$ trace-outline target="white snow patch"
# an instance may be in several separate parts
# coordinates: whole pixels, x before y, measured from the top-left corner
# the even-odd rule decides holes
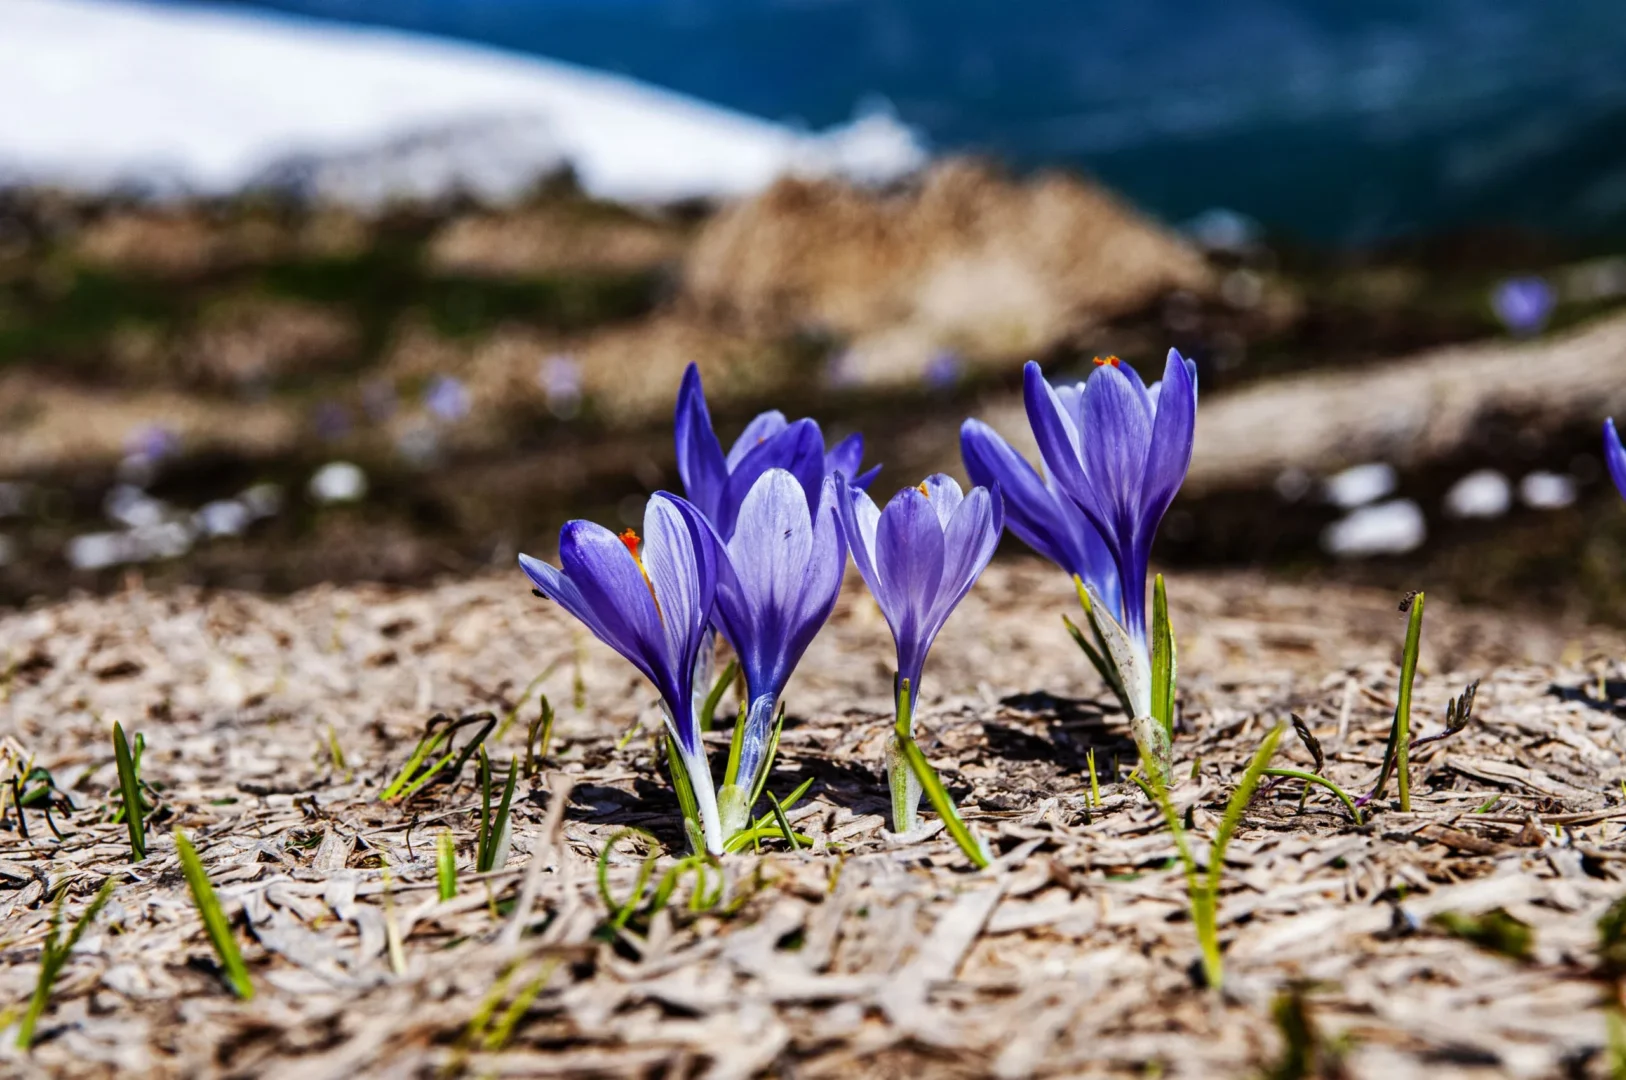
[[[1567,475],[1544,471],[1537,471],[1526,475],[1520,482],[1519,491],[1522,501],[1531,508],[1545,510],[1562,509],[1574,503],[1577,496],[1576,484],[1573,478]]]
[[[221,193],[260,183],[292,185],[310,194],[362,202],[460,189],[494,198],[519,194],[540,176],[568,163],[587,192],[607,199],[655,203],[750,194],[786,173],[842,175],[864,182],[885,182],[918,168],[927,157],[915,135],[885,111],[873,111],[845,127],[813,135],[619,77],[553,61],[393,31],[332,26],[291,18],[212,9],[174,8],[99,0],[6,0],[0,47],[0,115],[0,180],[99,190],[119,187]]]
[[[350,462],[339,461],[326,464],[316,471],[309,483],[309,493],[316,502],[324,504],[355,502],[365,497],[368,487],[366,473],[358,466]]]
[[[1322,546],[1328,553],[1339,557],[1350,558],[1386,554],[1403,554],[1419,548],[1426,537],[1426,522],[1420,507],[1410,499],[1397,499],[1357,509],[1344,518],[1328,526],[1322,534]]]
[[[1465,475],[1450,488],[1445,497],[1444,508],[1448,515],[1459,518],[1496,518],[1508,513],[1512,500],[1512,487],[1506,476],[1494,469],[1485,468]]]
[[[1387,463],[1377,462],[1350,467],[1326,479],[1325,487],[1328,500],[1341,507],[1347,509],[1373,502],[1393,492],[1397,483],[1397,475],[1395,469]]]

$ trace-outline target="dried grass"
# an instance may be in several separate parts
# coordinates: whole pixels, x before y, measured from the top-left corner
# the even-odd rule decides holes
[[[675,803],[656,771],[652,695],[630,668],[527,593],[517,575],[414,592],[324,587],[283,600],[180,592],[77,599],[0,619],[2,745],[47,767],[78,804],[57,843],[32,811],[29,837],[0,833],[0,1006],[27,1002],[57,894],[73,920],[108,874],[119,881],[112,901],[64,967],[30,1055],[0,1047],[0,1070],[12,1075],[512,1076],[900,1076],[1252,1075],[1282,1052],[1272,1000],[1298,984],[1325,1037],[1351,1039],[1345,1062],[1355,1076],[1602,1075],[1607,986],[1593,977],[1596,919],[1622,891],[1622,735],[1601,656],[1626,656],[1622,638],[1431,604],[1413,716],[1419,735],[1438,729],[1446,700],[1482,676],[1473,725],[1414,761],[1414,813],[1379,806],[1361,829],[1329,797],[1285,783],[1255,800],[1229,850],[1219,913],[1228,977],[1223,997],[1193,986],[1196,947],[1172,840],[1157,810],[1120,778],[1134,754],[1126,729],[1058,622],[1070,590],[1054,570],[1021,561],[994,566],[949,627],[929,664],[919,726],[926,751],[997,854],[992,871],[974,874],[936,825],[906,840],[885,833],[881,747],[889,729],[887,632],[866,595],[852,588],[791,688],[776,793],[814,776],[814,796],[789,814],[814,847],[730,857],[724,905],[691,913],[687,878],[670,906],[608,934],[594,864],[611,835],[634,826],[678,847]],[[1270,725],[1297,710],[1321,739],[1332,778],[1353,789],[1374,776],[1393,704],[1402,623],[1389,596],[1289,587],[1242,576],[1172,582],[1181,646],[1183,731],[1175,798],[1199,835],[1209,835],[1244,763]],[[479,802],[472,771],[399,806],[376,799],[434,711],[521,710],[493,758],[521,757],[533,703],[514,699],[549,664],[543,687],[559,711],[548,759],[515,793],[512,858],[501,870],[472,873]],[[224,987],[175,855],[174,828],[192,836],[245,951],[257,996],[240,1003]],[[131,866],[124,826],[108,821],[114,720],[147,736],[142,770],[164,799],[146,861]],[[1534,929],[1531,959],[1507,959],[1433,926],[1431,916],[1497,909]],[[619,901],[633,892],[643,852],[623,841],[609,859],[608,887]],[[436,839],[448,827],[457,839],[459,895],[437,898]],[[1083,762],[1091,749],[1102,772],[1101,805],[1092,807]]]

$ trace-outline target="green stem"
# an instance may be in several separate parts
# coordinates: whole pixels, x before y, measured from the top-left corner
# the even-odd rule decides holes
[[[1296,779],[1309,784],[1317,784],[1326,788],[1338,797],[1350,812],[1356,825],[1362,824],[1362,818],[1353,798],[1332,781],[1317,774],[1286,768],[1266,768],[1262,775],[1277,777]]]
[[[1419,591],[1413,598],[1405,644],[1395,722],[1396,740],[1397,779],[1401,812],[1409,812],[1411,808],[1410,794],[1411,790],[1409,761],[1410,739],[1410,707],[1420,647],[1420,638],[1425,596]]]

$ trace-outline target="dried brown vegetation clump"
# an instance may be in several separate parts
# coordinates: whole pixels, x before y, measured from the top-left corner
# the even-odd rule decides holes
[[[894,383],[917,377],[936,349],[954,349],[971,361],[1009,360],[1043,351],[1085,327],[1144,308],[1171,290],[1210,291],[1210,271],[1198,251],[1092,183],[1055,174],[1013,182],[976,163],[951,160],[927,172],[916,187],[884,196],[834,181],[783,180],[760,196],[726,209],[702,229],[685,264],[687,294],[703,307],[769,330],[814,329],[852,342],[857,357],[854,375],[865,382]]]

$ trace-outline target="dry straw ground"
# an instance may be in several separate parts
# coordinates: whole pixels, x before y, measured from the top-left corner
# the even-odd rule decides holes
[[[1596,918],[1624,889],[1622,730],[1611,681],[1626,639],[1430,602],[1415,715],[1421,734],[1438,730],[1447,698],[1482,677],[1473,727],[1419,754],[1413,814],[1384,803],[1361,828],[1326,797],[1287,783],[1256,799],[1229,854],[1220,912],[1229,972],[1223,996],[1193,985],[1196,948],[1170,835],[1139,791],[1107,774],[1126,767],[1132,745],[1058,622],[1070,592],[1053,569],[1018,561],[995,565],[951,623],[929,664],[921,719],[927,751],[1000,856],[993,870],[974,874],[940,832],[901,840],[883,830],[888,636],[869,598],[853,587],[793,683],[776,792],[813,776],[813,797],[791,814],[814,847],[727,857],[722,902],[692,913],[687,879],[670,907],[608,932],[594,862],[614,832],[635,825],[676,847],[676,806],[654,768],[655,711],[647,685],[511,575],[416,592],[325,588],[284,599],[142,591],[140,586],[0,618],[4,745],[49,768],[79,809],[56,817],[60,842],[32,810],[24,840],[11,813],[0,846],[0,1008],[26,1002],[55,895],[73,918],[109,874],[115,897],[64,969],[32,1054],[0,1049],[0,1072],[25,1076],[556,1076],[857,1077],[1261,1074],[1283,1058],[1277,995],[1296,984],[1319,1036],[1321,1074],[1385,1077],[1605,1075],[1607,984],[1596,978]],[[1272,723],[1297,710],[1318,733],[1337,781],[1362,789],[1375,774],[1392,707],[1403,621],[1391,596],[1291,587],[1235,576],[1175,580],[1171,592],[1183,667],[1180,801],[1198,833],[1210,833],[1244,762]],[[483,876],[470,872],[477,798],[470,775],[396,806],[377,797],[433,712],[507,711],[538,672],[560,716],[546,761],[520,785],[509,865]],[[259,992],[243,1004],[225,990],[174,855],[173,827],[192,835],[227,907]],[[149,858],[131,865],[123,827],[107,822],[113,720],[146,734],[145,774],[163,795]],[[1512,958],[1443,931],[1430,917],[1499,910],[1533,929],[1528,956]],[[444,829],[454,831],[464,869],[456,899],[436,900],[433,851]],[[608,878],[618,899],[632,891],[640,860],[630,840],[617,849]],[[1103,774],[1102,805],[1091,807],[1084,765],[1090,747]],[[530,702],[496,755],[522,754]],[[1283,758],[1307,759],[1290,737]]]

